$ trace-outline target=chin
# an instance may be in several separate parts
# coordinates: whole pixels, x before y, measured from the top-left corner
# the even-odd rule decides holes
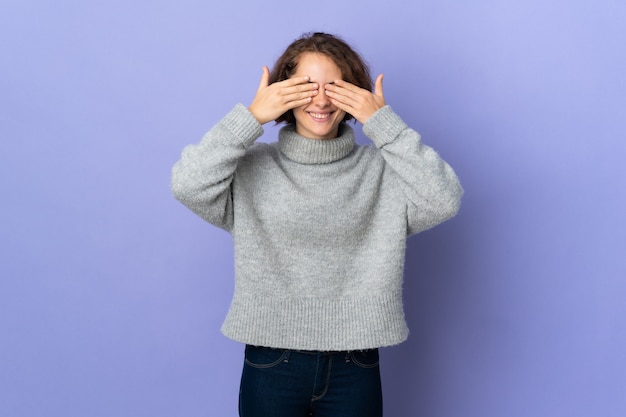
[[[296,119],[296,131],[305,137],[313,139],[335,139],[338,135],[340,122],[345,115],[340,112],[336,111],[321,113],[323,112],[317,112],[303,111]]]

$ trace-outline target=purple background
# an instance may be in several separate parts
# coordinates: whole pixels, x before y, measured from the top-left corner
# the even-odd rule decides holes
[[[626,112],[625,2],[618,0],[583,1],[551,0],[454,2],[449,0],[272,2],[143,1],[49,1],[13,0],[0,4],[0,193],[0,415],[8,417],[235,416],[243,347],[218,333],[234,287],[230,236],[202,222],[172,198],[169,189],[170,169],[185,144],[195,142],[237,102],[249,104],[258,85],[262,64],[271,65],[290,40],[311,29],[340,33],[366,56],[376,74],[384,71],[386,100],[456,169],[466,191],[460,215],[444,225],[408,240],[405,304],[411,332],[410,341],[382,352],[386,416],[623,417],[626,413],[626,228],[624,223]],[[262,140],[273,141],[273,126]]]

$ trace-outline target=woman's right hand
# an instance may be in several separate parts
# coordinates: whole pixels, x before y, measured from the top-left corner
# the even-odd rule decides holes
[[[260,84],[255,97],[252,103],[249,107],[249,110],[260,123],[264,124],[277,118],[289,110],[309,103],[318,92],[319,87],[317,83],[311,83],[308,76],[298,77],[291,78],[280,82],[269,84],[270,73],[268,67],[264,65]]]

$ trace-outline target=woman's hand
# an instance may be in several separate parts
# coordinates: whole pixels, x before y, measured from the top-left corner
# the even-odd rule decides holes
[[[383,75],[381,74],[376,78],[374,93],[342,80],[338,80],[331,84],[324,85],[326,95],[329,97],[333,105],[350,114],[360,122],[364,124],[376,111],[385,106],[385,100],[383,94]]]
[[[317,83],[310,83],[308,76],[290,78],[286,80],[269,85],[269,81],[270,73],[268,67],[264,65],[260,84],[255,97],[248,109],[260,123],[264,124],[277,118],[287,111],[309,103],[318,92],[319,87]]]

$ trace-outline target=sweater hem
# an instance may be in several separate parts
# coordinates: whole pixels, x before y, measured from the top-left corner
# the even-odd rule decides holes
[[[409,336],[401,301],[401,294],[388,293],[354,298],[343,298],[337,299],[296,297],[290,298],[276,298],[275,296],[247,295],[236,293],[221,331],[228,338],[251,345],[288,349],[328,351],[338,351],[368,349],[399,344]]]

